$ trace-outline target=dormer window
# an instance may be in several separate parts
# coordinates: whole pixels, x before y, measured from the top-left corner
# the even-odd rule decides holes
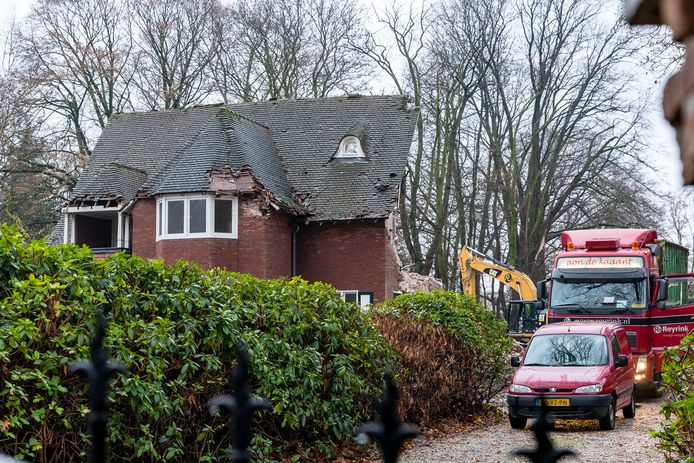
[[[341,142],[338,150],[334,157],[340,159],[348,159],[353,160],[366,159],[366,157],[361,146],[359,138],[352,136],[346,136]]]

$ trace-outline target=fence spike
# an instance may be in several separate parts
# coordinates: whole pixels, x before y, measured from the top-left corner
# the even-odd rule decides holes
[[[230,459],[230,463],[248,463],[250,459],[248,449],[251,439],[251,422],[253,413],[257,410],[271,408],[270,402],[261,397],[254,396],[251,389],[247,384],[249,376],[248,365],[248,354],[244,342],[239,342],[237,358],[238,364],[234,370],[232,381],[234,388],[233,396],[223,395],[213,398],[209,404],[210,413],[214,415],[221,411],[231,419],[231,425],[233,432],[233,449]]]
[[[377,441],[381,449],[384,463],[397,463],[401,447],[404,441],[410,438],[420,435],[419,431],[414,425],[400,423],[397,412],[397,406],[398,392],[391,374],[386,374],[385,380],[386,384],[386,390],[380,405],[380,409],[381,423],[372,422],[363,424],[359,429],[358,434],[360,436],[365,435]]]
[[[524,456],[534,463],[557,463],[563,456],[576,455],[573,451],[566,449],[558,449],[553,446],[548,434],[550,427],[549,423],[546,418],[546,410],[543,404],[540,410],[540,416],[535,422],[532,427],[535,438],[538,445],[535,449],[523,449],[515,451],[514,454],[518,456]]]
[[[89,463],[105,463],[105,447],[107,416],[107,408],[106,403],[107,389],[109,380],[117,374],[127,371],[123,365],[117,362],[110,362],[102,344],[106,333],[106,324],[101,304],[97,307],[95,331],[90,343],[90,350],[91,358],[90,362],[79,361],[71,364],[68,371],[70,375],[78,374],[84,377],[89,385],[89,396],[90,410],[88,416],[89,431],[91,436],[91,445],[88,458]]]

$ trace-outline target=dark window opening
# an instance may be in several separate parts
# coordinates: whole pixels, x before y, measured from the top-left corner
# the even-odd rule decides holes
[[[75,233],[74,242],[78,245],[86,245],[92,248],[108,248],[116,246],[114,237],[115,229],[115,218],[101,218],[79,214],[74,215],[75,225]]]
[[[206,199],[191,199],[189,202],[190,214],[189,229],[189,233],[206,233],[206,207],[207,203]]]
[[[232,223],[233,201],[229,200],[215,199],[214,204],[215,209],[214,214],[215,227],[214,230],[215,233],[232,233]]]
[[[167,201],[167,214],[168,218],[167,223],[167,234],[184,234],[184,206],[185,202],[183,200]]]

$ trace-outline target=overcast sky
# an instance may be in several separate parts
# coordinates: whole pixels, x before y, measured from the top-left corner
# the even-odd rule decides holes
[[[654,78],[646,77],[643,81],[637,84],[640,88],[634,88],[636,92],[647,94],[652,101],[650,117],[653,135],[653,150],[648,156],[651,164],[657,166],[660,171],[660,187],[662,191],[675,193],[681,191],[682,186],[681,173],[681,165],[679,159],[679,153],[675,139],[674,131],[663,117],[660,103],[662,92],[662,86],[665,79],[660,79],[656,84]],[[6,30],[12,19],[20,21],[29,13],[31,6],[37,0],[0,0],[0,30]],[[386,86],[377,84],[373,86],[375,90]],[[375,0],[375,4],[382,3],[382,0]],[[408,0],[399,0],[403,3],[407,3]],[[2,44],[0,44],[0,54],[2,51]],[[421,0],[415,2],[420,5]],[[393,0],[388,0],[389,4]]]

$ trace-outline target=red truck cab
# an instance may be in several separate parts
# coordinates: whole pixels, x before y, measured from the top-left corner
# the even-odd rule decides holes
[[[512,359],[512,365],[518,367],[513,376],[507,399],[510,425],[515,429],[525,428],[528,418],[538,417],[543,406],[549,418],[598,419],[602,430],[610,430],[615,428],[617,410],[623,410],[624,418],[633,418],[635,414],[635,393],[634,374],[636,365],[624,328],[618,323],[589,323],[561,323],[543,326],[537,330],[531,339],[522,362],[517,356]]]
[[[538,297],[546,302],[548,323],[575,321],[617,322],[623,325],[632,351],[637,355],[636,382],[643,389],[656,390],[660,380],[662,353],[665,348],[677,345],[694,327],[694,274],[687,273],[688,249],[658,239],[656,229],[598,229],[592,230],[564,231],[561,236],[562,250],[556,254],[550,278],[538,285]]]

